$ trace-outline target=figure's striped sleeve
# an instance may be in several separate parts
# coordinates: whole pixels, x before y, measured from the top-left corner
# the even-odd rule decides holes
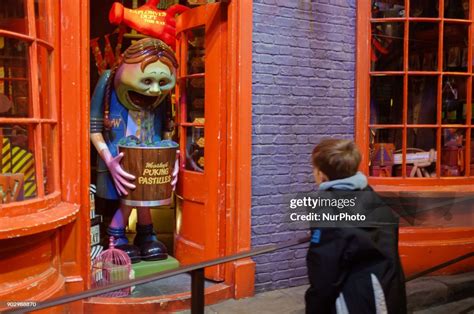
[[[104,99],[107,82],[110,76],[110,70],[106,70],[101,76],[96,86],[93,94],[91,100],[90,126],[90,134],[96,133],[100,133],[103,131],[104,123],[103,121],[104,117]]]

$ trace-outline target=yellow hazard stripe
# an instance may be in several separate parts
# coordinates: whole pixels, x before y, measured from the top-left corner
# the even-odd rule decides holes
[[[1,173],[5,173],[10,172],[11,167],[11,163],[9,162],[11,159],[11,147],[10,142],[8,139],[4,138],[3,140],[2,149],[2,156]]]
[[[27,167],[31,160],[33,160],[33,157],[31,153],[25,153],[27,154],[23,154],[22,158],[15,162],[15,158],[14,157],[14,162],[13,173],[23,173],[26,171]]]
[[[12,146],[8,139],[4,139],[3,142],[1,156],[1,169],[2,173],[10,172],[13,173],[24,173],[24,198],[30,198],[36,196],[37,187],[36,183],[35,168],[35,162],[34,155],[26,150],[21,148],[17,146]]]
[[[35,170],[34,165],[33,167],[25,172],[25,178],[34,179],[35,179]]]
[[[35,196],[36,188],[36,184],[33,182],[26,182],[24,185],[24,196],[26,197],[30,197]]]
[[[18,162],[21,162],[22,158],[27,152],[25,150],[18,148],[20,147],[15,146],[12,150],[12,162],[15,166]]]

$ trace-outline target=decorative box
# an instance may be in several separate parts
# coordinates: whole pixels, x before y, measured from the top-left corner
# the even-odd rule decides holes
[[[391,177],[392,175],[392,166],[371,166],[370,169],[370,176],[381,177]]]
[[[95,245],[91,247],[91,261],[93,261],[103,250],[103,246],[101,245]]]
[[[98,215],[91,219],[91,230],[90,228],[91,236],[91,246],[98,245],[100,242],[100,224],[102,221],[102,216],[100,215]]]
[[[388,166],[392,166],[393,164],[393,157],[395,149],[394,144],[390,143],[376,143],[374,146],[371,156],[371,164],[374,166],[379,166],[383,167]]]

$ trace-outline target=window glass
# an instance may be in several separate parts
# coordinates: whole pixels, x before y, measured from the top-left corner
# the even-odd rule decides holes
[[[382,0],[380,1],[373,1],[372,10],[372,18],[389,18],[404,17],[405,13],[404,0]]]
[[[26,0],[2,0],[0,7],[0,29],[2,29],[18,33],[28,34],[28,26],[26,4]]]
[[[467,84],[467,77],[461,76],[443,76],[442,93],[442,124],[466,124],[466,114]]]
[[[441,140],[442,144],[441,165],[441,176],[451,177],[462,176],[465,174],[465,150],[466,130],[461,128],[443,128]]]
[[[186,88],[187,100],[187,116],[188,122],[195,123],[199,123],[203,124],[204,120],[205,88],[205,82],[204,77],[187,80]]]
[[[425,178],[436,177],[436,146],[437,130],[434,128],[407,128],[407,141],[406,164],[406,177],[418,177]]]
[[[199,172],[203,172],[205,163],[204,156],[205,143],[204,132],[204,127],[189,127],[187,128],[187,132],[186,162],[186,169]]]
[[[414,71],[436,71],[438,66],[438,47],[439,27],[438,23],[414,22],[410,23],[409,32],[409,70]]]
[[[399,92],[403,90],[403,76],[373,76],[371,79],[371,117],[370,124],[402,124],[403,104],[403,93]]]
[[[55,148],[58,144],[56,129],[57,123],[55,115],[53,94],[56,87],[51,80],[53,71],[52,56],[54,52],[51,35],[52,16],[48,11],[50,6],[56,5],[56,1],[38,0],[29,1],[19,0],[3,0],[0,9],[0,30],[9,35],[0,37],[0,194],[0,203],[5,204],[43,197],[55,191],[56,178],[55,168],[59,161],[55,159]]]
[[[52,118],[51,105],[51,94],[52,87],[50,83],[51,70],[51,54],[44,46],[38,45],[37,57],[38,59],[38,81],[39,101],[41,116],[43,118]]]
[[[401,176],[401,170],[396,167],[401,165],[401,158],[396,159],[396,153],[401,153],[403,132],[401,128],[392,128],[378,129],[372,128],[374,129],[369,129],[370,137],[369,153],[370,159],[370,175],[378,177],[386,177]]]
[[[408,114],[407,119],[409,124],[436,124],[437,116],[437,97],[438,77],[434,75],[430,76],[415,75],[408,78],[408,109],[407,107]]]
[[[419,0],[415,1],[410,1],[410,17],[427,17],[434,18],[439,16],[439,1],[437,0]]]
[[[443,71],[454,72],[467,72],[468,48],[467,44],[468,32],[468,26],[466,25],[449,23],[445,23],[444,27],[443,56]]]
[[[372,24],[372,37],[371,41],[372,47],[372,71],[401,71],[403,70],[404,26],[404,22],[390,22],[388,23],[376,23]]]
[[[204,162],[205,140],[204,134],[205,126],[205,76],[205,27],[201,26],[196,28],[186,31],[187,41],[187,58],[185,75],[183,84],[184,92],[181,96],[181,102],[185,104],[186,111],[184,117],[186,125],[184,126],[186,151],[186,158],[185,169],[198,172],[204,172]]]
[[[469,0],[444,0],[444,14],[445,18],[456,19],[468,19],[469,17]],[[412,1],[415,2],[417,1]]]
[[[28,125],[16,124],[0,124],[0,148],[1,153],[0,166],[0,196],[2,199],[1,203],[7,203],[29,199],[36,197],[37,190],[36,181],[35,156],[34,146],[33,127]]]
[[[473,66],[468,54],[468,47],[473,45],[470,35],[469,0],[439,0],[397,1],[373,1],[371,26],[370,83],[370,115],[367,122],[370,126],[369,149],[370,156],[369,165],[370,175],[378,177],[407,177],[428,178],[461,177],[466,175],[468,164],[474,164],[474,155],[466,152],[467,143],[471,143],[472,135],[470,129],[474,120],[474,107],[472,103],[472,91],[474,80],[468,69]],[[409,6],[409,18],[404,18],[404,4]],[[444,19],[440,19],[440,11],[444,13]],[[444,10],[440,10],[439,4],[444,4]],[[470,114],[472,121],[467,121]]]
[[[55,191],[54,172],[55,159],[54,154],[54,144],[56,141],[56,132],[52,125],[44,124],[42,127],[42,148],[43,170],[43,183],[46,196],[47,195]]]
[[[18,39],[7,37],[0,37],[0,117],[25,117],[32,116],[31,104],[29,90],[29,66],[28,49],[29,47],[27,43]]]
[[[188,45],[187,66],[188,74],[205,73],[205,31],[204,27],[200,27],[192,30],[187,31],[186,33],[188,40]]]

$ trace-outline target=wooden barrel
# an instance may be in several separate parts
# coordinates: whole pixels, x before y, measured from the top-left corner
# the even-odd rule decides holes
[[[119,145],[119,152],[123,152],[124,156],[121,161],[121,165],[124,170],[136,177],[135,184],[135,190],[127,189],[128,195],[121,198],[123,204],[135,207],[149,207],[167,205],[171,204],[172,188],[171,181],[178,147],[131,147]]]

